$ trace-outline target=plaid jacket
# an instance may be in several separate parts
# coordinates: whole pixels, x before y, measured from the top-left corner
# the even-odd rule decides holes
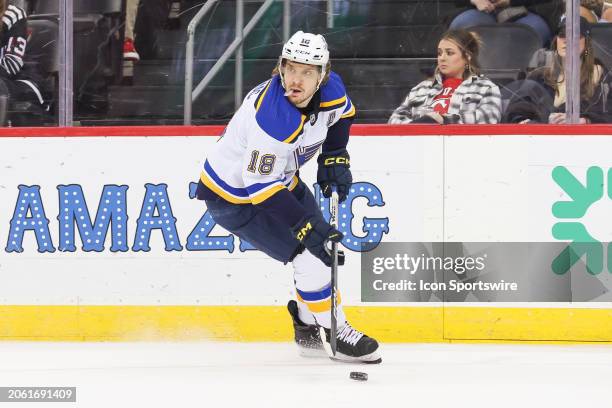
[[[463,81],[455,91],[451,99],[448,112],[444,117],[444,122],[449,124],[453,123],[468,124],[494,124],[499,122],[501,117],[501,95],[498,87],[488,79],[483,76],[471,76]],[[409,123],[428,112],[432,111],[430,107],[434,99],[442,90],[442,76],[436,75],[435,79],[429,79],[422,82],[412,89],[403,103],[394,111],[389,120],[388,124],[398,124]]]

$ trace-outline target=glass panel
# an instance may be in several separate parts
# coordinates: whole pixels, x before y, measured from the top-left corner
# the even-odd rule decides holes
[[[73,62],[74,116],[75,124],[85,125],[112,124],[107,119],[111,103],[112,87],[118,85],[122,78],[122,53],[124,30],[124,6],[122,0],[73,0]]]
[[[580,7],[580,26],[576,29],[580,34],[578,70],[576,84],[566,87],[565,73],[566,57],[570,52],[566,49],[569,45],[565,34],[572,25],[572,19],[568,18],[567,28],[565,14],[559,18],[553,30],[553,38],[549,49],[539,51],[535,54],[527,76],[527,81],[519,81],[502,88],[502,96],[506,95],[505,104],[504,120],[513,123],[521,122],[558,124],[569,123],[568,107],[566,103],[574,94],[579,103],[579,123],[612,123],[611,108],[612,100],[609,94],[611,79],[609,68],[610,49],[612,42],[612,25],[602,21],[585,7]],[[591,5],[597,2],[581,2],[581,4]],[[598,15],[602,14],[601,6],[598,10]],[[565,5],[561,11],[565,13]]]
[[[445,30],[444,19],[454,11],[435,5],[430,7],[431,1],[333,1],[331,10],[333,26],[328,28],[328,1],[316,1],[290,0],[291,34],[299,29],[324,34],[331,50],[333,69],[341,74],[351,96],[359,109],[358,121],[385,123],[391,113],[413,86],[434,70],[436,38]],[[120,115],[129,116],[134,123],[182,123],[186,27],[203,3],[183,1],[181,5],[179,30],[168,29],[163,11],[147,16],[149,24],[136,24],[136,47],[141,57],[134,70],[133,85],[119,90],[124,96],[114,103],[128,105],[129,100],[137,99],[138,103],[115,110],[111,109],[111,116]],[[268,78],[278,59],[283,43],[283,1],[276,1],[245,40],[243,94]],[[195,43],[194,88],[232,42],[235,34],[236,1],[219,1],[202,20],[196,31]],[[234,57],[233,55],[193,104],[193,124],[226,123],[234,112]],[[245,22],[249,21],[264,1],[245,1]],[[151,29],[140,31],[140,27],[162,26],[154,35]]]
[[[498,3],[497,9],[482,13],[467,0],[464,7],[458,7],[455,0],[294,0],[287,2],[275,1],[245,40],[242,95],[269,77],[282,48],[284,3],[290,3],[290,34],[299,29],[324,34],[331,52],[333,70],[340,74],[358,111],[357,123],[386,123],[414,88],[421,85],[422,101],[400,110],[395,117],[397,122],[491,123],[529,121],[547,123],[551,113],[560,109],[544,73],[553,68],[556,60],[554,36],[565,7],[563,0],[534,1],[528,8],[506,8],[500,0],[488,4]],[[187,25],[206,2],[199,0],[74,0],[74,98],[75,120],[82,125],[183,124]],[[195,30],[193,87],[197,87],[235,38],[236,0],[220,0],[214,4]],[[425,80],[433,80],[437,64],[437,50],[440,39],[449,28],[471,28],[482,41],[479,52],[470,63],[454,64],[482,77],[459,74],[462,84],[422,84]],[[193,124],[226,123],[235,110],[235,54],[231,56],[193,103]],[[600,24],[592,29],[593,54],[603,61],[610,61],[610,24]],[[262,5],[263,1],[245,0],[245,25]],[[610,97],[601,93],[599,106],[608,111],[599,120],[610,122]],[[59,0],[37,0],[35,6],[49,8]],[[607,69],[601,68],[601,84],[610,80]],[[448,98],[456,91],[464,97]]]
[[[569,47],[569,29],[579,22],[575,29],[580,39],[576,46],[579,59],[576,66],[575,80],[576,84],[573,89],[567,88],[568,95],[574,93],[579,117],[578,123],[612,123],[612,101],[609,90],[612,83],[610,72],[612,57],[612,15],[606,11],[612,6],[608,2],[598,1],[575,0],[575,4],[567,2],[567,40],[563,34],[564,29],[560,31],[557,41],[560,50],[559,55],[563,56],[562,46],[566,41]],[[569,105],[567,111],[569,117]]]
[[[14,0],[0,2],[3,14],[1,35],[2,49],[0,60],[0,126],[57,126],[57,106],[56,95],[59,66],[58,33],[59,29],[57,10],[58,0],[38,1],[45,7],[40,7],[41,11],[36,10],[34,1]],[[55,11],[46,10],[54,7]]]
[[[341,76],[347,88],[348,93],[357,110],[356,123],[386,123],[393,111],[405,98],[411,88],[433,73],[435,66],[435,40],[444,30],[443,18],[449,11],[440,8],[434,3],[404,1],[334,1],[330,10],[328,2],[297,1],[292,3],[292,32],[299,29],[323,34],[328,42],[333,70]]]

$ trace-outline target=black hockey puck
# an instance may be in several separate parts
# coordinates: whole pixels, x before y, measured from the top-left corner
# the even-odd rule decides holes
[[[359,381],[367,381],[368,379],[368,374],[363,372],[350,372],[350,379],[356,380]]]

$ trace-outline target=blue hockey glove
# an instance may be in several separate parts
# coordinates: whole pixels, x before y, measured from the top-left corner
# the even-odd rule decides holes
[[[326,246],[327,241],[341,242],[343,238],[343,234],[321,219],[306,216],[291,229],[294,235],[311,253],[322,261],[326,266],[331,266],[332,260],[329,250]]]
[[[318,164],[317,181],[325,198],[330,198],[332,191],[332,185],[336,185],[338,194],[339,202],[346,200],[352,181],[352,175],[350,169],[350,157],[346,149],[339,150],[323,153],[317,158]]]

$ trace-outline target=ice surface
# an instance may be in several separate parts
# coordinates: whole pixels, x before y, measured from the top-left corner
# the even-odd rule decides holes
[[[411,344],[382,346],[383,363],[377,366],[341,364],[324,359],[306,359],[298,356],[293,344],[282,343],[0,343],[0,386],[77,386],[77,403],[53,403],[53,407],[261,407],[488,407],[558,407],[611,406],[610,380],[612,376],[612,346],[503,345],[481,344]],[[349,380],[349,371],[363,371],[369,373],[369,382]],[[39,406],[19,403],[18,407]],[[0,402],[0,408],[13,405]]]

